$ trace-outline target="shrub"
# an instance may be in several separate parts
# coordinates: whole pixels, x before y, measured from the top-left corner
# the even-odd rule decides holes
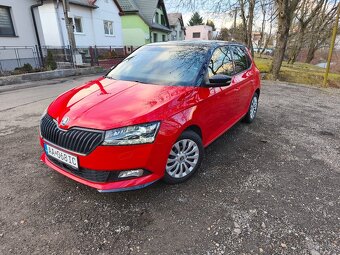
[[[51,70],[55,70],[57,68],[57,64],[51,51],[48,51],[48,52],[45,65],[46,67],[46,69]]]
[[[116,57],[117,57],[117,53],[113,50],[110,51],[109,49],[108,51],[106,51],[101,54],[99,54],[98,59],[112,59]]]
[[[27,63],[26,63],[21,67],[19,67],[15,68],[13,72],[11,73],[16,74],[20,74],[34,72],[34,70],[31,64]]]
[[[25,63],[22,67],[21,69],[24,71],[30,73],[28,72],[33,72],[33,68],[31,64],[27,63]]]

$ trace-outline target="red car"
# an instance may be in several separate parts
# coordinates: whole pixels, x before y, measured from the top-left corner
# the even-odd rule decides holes
[[[142,188],[161,179],[168,183],[180,183],[191,177],[198,169],[203,158],[205,148],[241,119],[249,123],[253,121],[256,115],[260,90],[260,78],[259,73],[246,47],[240,44],[215,41],[182,41],[151,44],[141,47],[103,77],[66,92],[53,101],[41,118],[40,129],[40,141],[44,151],[41,160],[58,172],[76,181],[104,192],[121,191]]]

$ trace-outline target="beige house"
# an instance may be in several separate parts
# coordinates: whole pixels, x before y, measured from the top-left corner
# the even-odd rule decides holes
[[[190,26],[186,27],[186,33],[185,40],[212,40],[213,35],[213,31],[211,26],[203,25],[198,25],[194,26]]]

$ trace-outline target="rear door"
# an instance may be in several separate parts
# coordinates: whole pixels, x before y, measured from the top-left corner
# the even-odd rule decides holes
[[[232,46],[232,51],[235,69],[234,74],[233,80],[235,84],[235,88],[236,92],[235,96],[236,110],[235,108],[236,113],[239,117],[243,115],[247,112],[251,98],[253,93],[254,81],[254,72],[252,66],[252,62],[245,47],[236,45]]]

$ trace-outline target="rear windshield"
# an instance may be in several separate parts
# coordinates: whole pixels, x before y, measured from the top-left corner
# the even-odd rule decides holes
[[[114,68],[106,77],[118,80],[135,81],[145,83],[166,85],[196,86],[195,82],[204,62],[206,61],[207,48],[195,46],[173,46],[165,45],[161,46],[153,45],[149,45],[140,48],[129,56],[121,63]]]

